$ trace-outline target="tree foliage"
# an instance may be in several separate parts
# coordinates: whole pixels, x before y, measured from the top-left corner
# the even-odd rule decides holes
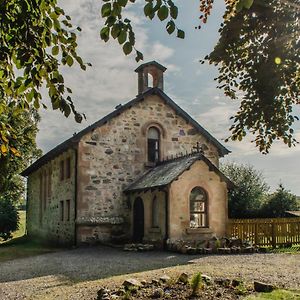
[[[15,203],[19,201],[24,192],[24,184],[23,180],[19,174],[35,159],[41,155],[41,150],[38,149],[35,141],[37,132],[38,132],[37,125],[39,117],[35,109],[27,111],[20,110],[17,112],[14,107],[1,114],[0,119],[3,120],[13,128],[14,128],[14,136],[13,143],[11,147],[12,151],[8,152],[0,157],[0,194],[2,198],[8,199]],[[10,108],[9,102],[6,107]]]
[[[230,218],[248,218],[260,216],[259,215],[262,207],[264,203],[266,198],[266,194],[269,188],[264,179],[262,173],[256,170],[250,165],[239,165],[235,163],[229,163],[221,166],[221,169],[228,178],[235,184],[235,188],[229,192],[229,199],[228,203],[229,215]]]
[[[299,118],[293,115],[293,106],[300,103],[300,41],[299,37],[300,27],[300,2],[296,0],[274,0],[266,1],[262,0],[242,1],[235,1],[235,5],[227,5],[224,20],[220,30],[220,38],[212,53],[205,58],[210,62],[218,66],[219,75],[216,79],[219,84],[219,88],[223,90],[225,94],[234,100],[240,100],[240,108],[233,118],[233,125],[231,129],[231,140],[242,140],[249,131],[255,135],[254,141],[261,152],[267,153],[273,141],[279,139],[289,146],[295,145],[296,141],[293,136],[293,122]]]
[[[285,187],[281,184],[280,184],[276,191],[273,194],[269,195],[268,200],[265,204],[262,209],[263,215],[265,217],[273,217],[271,218],[280,217],[285,217],[286,215],[285,211],[291,211],[299,209],[297,201],[297,197],[284,188]]]
[[[46,103],[42,98],[40,88],[45,85],[51,102],[52,108],[61,110],[67,117],[73,111],[76,121],[80,122],[83,118],[76,110],[70,95],[71,89],[65,86],[63,77],[60,70],[61,65],[72,66],[75,60],[84,71],[87,67],[76,52],[77,46],[77,39],[76,32],[80,31],[80,27],[74,28],[70,22],[71,18],[58,6],[56,0],[9,0],[0,2],[0,99],[11,99],[8,109],[6,100],[0,100],[0,115],[5,114],[13,107],[15,111],[28,109],[33,106],[37,109],[42,105],[46,107]],[[0,156],[10,152],[14,139],[14,128],[1,117],[0,122]]]
[[[267,153],[274,139],[281,139],[290,146],[295,144],[292,125],[297,117],[292,114],[293,105],[299,102],[299,83],[300,79],[299,54],[299,0],[224,0],[226,4],[225,21],[220,30],[221,37],[213,52],[207,58],[209,62],[218,65],[220,87],[231,99],[241,99],[240,109],[234,117],[234,124],[231,128],[233,140],[241,140],[250,130],[255,136],[255,141],[260,151]],[[44,85],[48,93],[52,108],[61,110],[67,118],[72,112],[79,123],[84,116],[76,111],[71,96],[72,90],[65,85],[61,69],[62,65],[72,66],[76,61],[84,71],[87,65],[77,53],[77,34],[81,29],[72,25],[70,16],[66,14],[62,8],[57,5],[57,0],[8,0],[0,2],[0,99],[10,99],[10,109],[6,106],[7,102],[0,100],[0,114],[5,113],[8,109],[25,110],[33,106],[37,109],[48,104],[41,96],[40,88]],[[106,42],[110,39],[116,39],[127,56],[135,50],[137,62],[143,59],[143,54],[135,48],[135,32],[130,19],[126,18],[126,8],[134,4],[135,0],[103,0],[101,15],[105,22],[100,29],[100,38]],[[177,25],[178,9],[173,0],[145,0],[142,7],[145,17],[151,20],[156,18],[164,23],[168,34],[175,34],[179,38],[184,38],[185,34]],[[15,153],[14,140],[14,128],[0,118],[0,156],[5,155],[9,152]],[[200,0],[200,26],[206,23],[213,7],[213,0]]]
[[[0,239],[2,239],[5,241],[13,236],[10,234],[18,229],[18,222],[19,220],[18,213],[15,206],[12,202],[12,201],[7,198],[0,196]]]

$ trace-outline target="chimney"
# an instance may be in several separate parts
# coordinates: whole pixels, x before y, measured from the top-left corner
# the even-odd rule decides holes
[[[156,87],[162,90],[163,90],[163,74],[167,68],[158,63],[154,61],[152,61],[141,65],[134,71],[138,73],[138,94],[141,94],[149,89],[149,88]],[[150,83],[149,81],[150,78]]]

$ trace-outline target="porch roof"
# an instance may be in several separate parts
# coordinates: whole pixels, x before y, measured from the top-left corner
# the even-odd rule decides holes
[[[182,156],[178,158],[162,162],[158,165],[145,173],[138,179],[129,186],[124,190],[125,193],[163,187],[178,179],[180,175],[191,167],[197,160],[201,160],[205,162],[208,166],[210,171],[214,172],[219,176],[221,180],[226,182],[229,188],[232,188],[234,185],[214,164],[201,153],[193,153],[188,155]]]

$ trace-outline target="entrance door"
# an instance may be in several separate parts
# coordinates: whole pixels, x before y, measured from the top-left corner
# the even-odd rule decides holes
[[[143,200],[139,197],[135,199],[133,210],[133,241],[136,242],[142,242],[144,235],[144,209]]]

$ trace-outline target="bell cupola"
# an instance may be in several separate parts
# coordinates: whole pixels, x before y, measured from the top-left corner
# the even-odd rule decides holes
[[[141,94],[149,89],[149,88],[156,87],[162,90],[164,85],[163,78],[163,74],[167,68],[158,63],[154,61],[150,61],[152,62],[145,63],[141,65],[134,71],[138,73],[138,94]]]

